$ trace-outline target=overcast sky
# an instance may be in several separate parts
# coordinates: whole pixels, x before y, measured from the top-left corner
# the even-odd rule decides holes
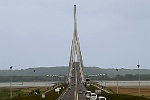
[[[69,62],[71,46],[71,41],[72,41],[74,26],[73,25],[74,4],[78,5],[77,6],[77,21],[78,31],[81,49],[83,60],[85,66],[97,66],[101,68],[130,68],[134,69],[137,68],[138,60],[139,60],[142,69],[150,69],[150,0],[0,0],[0,69],[9,69],[10,61],[13,66],[13,69],[19,69],[32,68],[40,66],[67,66]]]

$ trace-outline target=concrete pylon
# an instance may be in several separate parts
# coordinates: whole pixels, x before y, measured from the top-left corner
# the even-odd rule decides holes
[[[77,27],[76,11],[76,5],[74,5],[74,30],[72,43],[71,48],[70,58],[69,65],[69,69],[68,82],[71,83],[72,73],[73,67],[73,63],[78,62],[79,62],[79,69],[81,82],[84,83],[85,82],[85,78],[83,70],[83,62],[80,48],[80,44],[78,36]]]

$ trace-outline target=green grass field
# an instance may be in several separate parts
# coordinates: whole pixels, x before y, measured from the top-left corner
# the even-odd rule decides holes
[[[26,95],[24,95],[24,93],[20,90],[15,92],[15,94],[19,94],[17,95],[11,99],[7,97],[9,97],[9,92],[8,91],[6,92],[3,91],[3,93],[2,91],[0,96],[2,100],[3,97],[4,100],[56,100],[59,96],[66,88],[68,85],[69,84],[65,84],[65,83],[59,86],[59,87],[63,88],[61,89],[59,94],[55,92],[55,88],[51,91],[50,91],[47,93],[46,94],[44,99],[42,97],[42,93],[37,95],[30,94]],[[6,95],[7,99],[4,98]]]

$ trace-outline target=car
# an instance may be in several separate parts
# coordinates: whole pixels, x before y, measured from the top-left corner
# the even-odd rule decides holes
[[[100,96],[96,99],[99,100],[106,100],[106,97]]]
[[[83,91],[79,90],[79,93],[82,94],[82,92]]]
[[[91,91],[86,91],[85,94],[86,98],[89,99],[90,99]]]
[[[95,93],[91,93],[90,98],[90,100],[97,100],[97,94]]]
[[[69,87],[69,91],[71,88],[72,87]]]

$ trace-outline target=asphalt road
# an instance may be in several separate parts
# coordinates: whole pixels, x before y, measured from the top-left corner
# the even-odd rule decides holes
[[[77,63],[76,61],[73,65],[72,76],[73,74],[73,76],[71,80],[71,84],[69,84],[68,88],[66,90],[59,99],[60,100],[86,100],[85,96],[85,92],[82,91],[86,91],[85,87],[83,85],[80,80],[79,64],[78,61]]]

